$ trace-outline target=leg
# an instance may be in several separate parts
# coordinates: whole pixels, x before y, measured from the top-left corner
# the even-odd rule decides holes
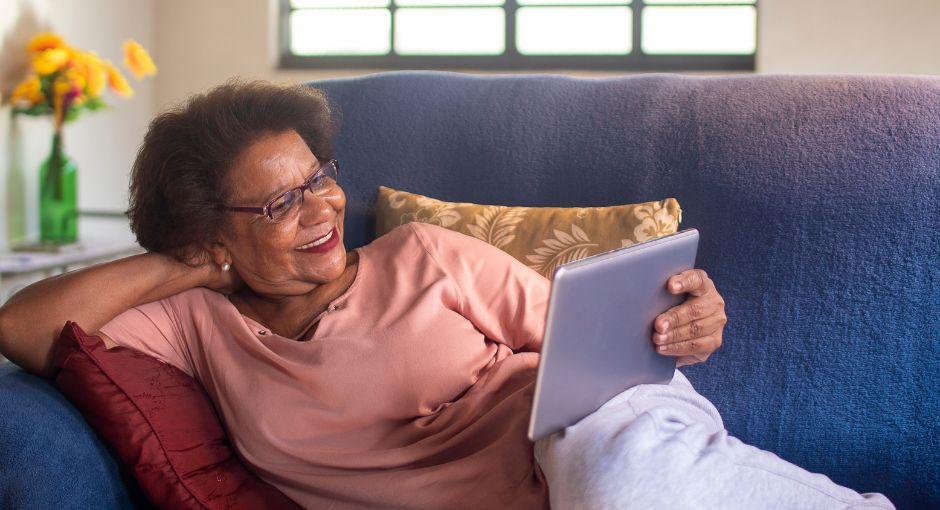
[[[728,434],[715,407],[696,391],[678,369],[670,385],[639,385],[615,396],[597,411],[565,430],[537,441],[534,454],[548,481],[552,508],[558,509],[581,508],[676,508],[771,509],[894,508],[888,499],[879,494],[861,494],[836,484],[824,475],[811,473],[768,452],[745,444]]]

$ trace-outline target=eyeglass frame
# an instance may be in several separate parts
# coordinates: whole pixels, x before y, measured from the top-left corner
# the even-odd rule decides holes
[[[299,203],[302,205],[304,198],[304,192],[309,191],[313,194],[315,194],[312,184],[313,181],[328,165],[333,167],[338,178],[340,170],[339,161],[335,159],[331,159],[319,165],[316,171],[312,174],[300,185],[289,189],[277,195],[261,207],[235,206],[225,206],[224,209],[235,212],[252,213],[266,216],[270,219],[275,220],[271,211],[271,206],[277,201],[283,197],[298,190],[301,192]]]

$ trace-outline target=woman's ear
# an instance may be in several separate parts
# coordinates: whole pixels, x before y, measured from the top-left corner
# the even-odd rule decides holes
[[[221,241],[217,241],[210,244],[207,248],[207,252],[211,260],[211,262],[220,267],[224,264],[231,265],[232,261],[231,255],[226,245]]]

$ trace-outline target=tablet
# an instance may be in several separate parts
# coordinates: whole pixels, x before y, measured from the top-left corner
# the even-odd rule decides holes
[[[665,289],[668,278],[694,267],[699,236],[696,229],[688,229],[671,235],[561,265],[556,271],[552,283],[528,435],[529,439],[534,441],[574,424],[600,407],[612,397],[635,385],[651,383],[668,384],[674,375],[676,357],[657,354],[652,340],[653,322],[658,315],[684,301],[685,295],[672,295]]]

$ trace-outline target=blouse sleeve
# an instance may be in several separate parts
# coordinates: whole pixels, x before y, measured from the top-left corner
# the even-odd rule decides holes
[[[179,315],[173,302],[173,297],[134,307],[122,313],[100,328],[100,332],[108,336],[117,344],[124,347],[132,348],[176,367],[194,377],[191,360],[185,347],[184,335]]]
[[[505,252],[479,239],[434,225],[415,223],[410,223],[424,246],[434,260],[456,284],[459,303],[459,312],[489,339],[505,344],[514,350],[540,351],[545,324],[550,288],[550,281]]]

